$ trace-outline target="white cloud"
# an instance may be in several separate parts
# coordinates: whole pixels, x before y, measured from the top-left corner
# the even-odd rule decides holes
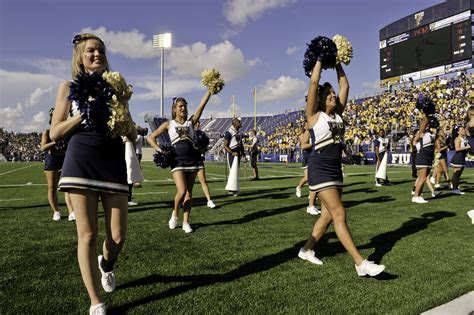
[[[199,80],[189,79],[169,78],[165,77],[164,86],[164,96],[165,98],[164,103],[169,103],[169,99],[175,96],[181,96],[194,91],[202,90],[204,95],[204,88]],[[139,80],[134,82],[134,87],[145,89],[147,91],[134,93],[132,97],[132,101],[142,101],[161,100],[161,82],[160,77],[141,77]]]
[[[298,48],[295,46],[291,47],[288,47],[286,51],[287,56],[288,55],[291,55],[298,51]]]
[[[215,68],[221,73],[222,77],[226,82],[231,81],[240,77],[246,73],[261,60],[255,59],[247,60],[241,50],[233,45],[230,41],[225,41],[209,47],[204,43],[200,42],[195,43],[190,46],[185,46],[177,48],[171,48],[165,62],[165,68],[170,69],[176,75],[200,78],[202,72],[209,68]]]
[[[257,89],[257,100],[261,102],[266,102],[283,100],[288,99],[292,97],[299,96],[303,97],[305,92],[306,87],[306,83],[300,79],[294,78],[287,76],[281,76],[275,80],[267,80],[263,86]]]
[[[296,0],[229,0],[224,6],[223,13],[225,17],[232,25],[237,26],[244,26],[248,20],[257,20],[261,16],[267,11],[273,9],[281,7],[285,7],[292,4],[296,2]]]
[[[40,73],[44,73],[56,76],[65,79],[71,78],[71,60],[66,60],[47,58],[37,58],[35,59],[20,59],[15,61],[17,62],[26,65],[34,69],[38,69]]]
[[[158,54],[152,45],[152,40],[146,40],[144,34],[135,29],[128,32],[118,32],[108,31],[105,27],[101,27],[94,29],[89,27],[81,30],[81,33],[93,33],[100,37],[105,43],[109,53],[122,55],[131,59],[150,58],[155,58]]]
[[[40,131],[47,127],[48,119],[41,114],[42,110],[44,112],[54,105],[56,89],[63,80],[53,75],[45,74],[35,74],[23,72],[17,72],[7,71],[0,69],[0,126],[5,128],[5,130],[12,130],[25,132],[36,131]]]

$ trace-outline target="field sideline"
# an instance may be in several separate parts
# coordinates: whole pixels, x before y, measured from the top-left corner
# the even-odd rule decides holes
[[[224,191],[226,175],[223,163],[206,162],[206,172],[216,209],[208,209],[198,180],[194,189],[195,201],[190,221],[195,233],[186,234],[179,228],[170,231],[167,225],[171,212],[175,189],[169,170],[158,169],[152,162],[142,162],[145,180],[142,188],[134,189],[134,199],[139,205],[129,209],[128,235],[124,249],[117,264],[117,290],[103,295],[111,314],[208,313],[303,314],[417,314],[474,290],[474,243],[472,239],[474,227],[465,212],[474,208],[474,169],[465,169],[461,179],[461,189],[467,193],[462,196],[453,195],[445,187],[441,196],[433,200],[426,186],[423,195],[430,202],[426,205],[410,203],[413,181],[408,167],[390,167],[388,173],[394,187],[374,187],[374,166],[347,166],[343,199],[354,240],[364,256],[386,265],[386,272],[376,278],[358,278],[352,260],[345,252],[331,226],[314,251],[325,265],[316,266],[297,258],[298,251],[309,235],[315,218],[305,212],[307,203],[307,187],[303,187],[303,198],[295,197],[295,188],[302,174],[299,164],[281,164],[259,163],[261,181],[250,181],[252,170],[241,168],[241,193],[238,197],[230,196]],[[88,310],[89,300],[81,279],[76,257],[76,239],[75,224],[68,221],[62,193],[59,193],[63,220],[55,223],[47,199],[46,182],[41,163],[0,163],[0,216],[2,241],[0,247],[0,314],[84,314]],[[104,239],[103,216],[100,212],[99,243]]]

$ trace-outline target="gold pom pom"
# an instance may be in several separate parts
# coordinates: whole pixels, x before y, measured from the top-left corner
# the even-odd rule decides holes
[[[347,65],[350,63],[351,59],[353,56],[353,50],[352,45],[348,40],[347,38],[341,35],[338,34],[333,37],[334,44],[335,43],[337,47],[336,65],[337,64],[343,63]]]
[[[108,104],[110,106],[111,112],[110,118],[108,122],[109,133],[112,137],[123,136],[129,134],[134,126],[128,107],[128,102],[133,92],[131,85],[128,85],[122,75],[118,72],[104,72],[102,76],[110,85],[114,92],[114,94]]]
[[[206,86],[211,94],[216,94],[220,92],[223,88],[225,84],[224,80],[220,77],[220,73],[215,69],[211,68],[204,71],[201,76],[202,77],[202,81],[201,81],[204,86]]]

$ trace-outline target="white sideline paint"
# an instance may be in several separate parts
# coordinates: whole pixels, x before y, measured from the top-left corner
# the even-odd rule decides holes
[[[38,164],[35,164],[27,166],[12,170],[2,173],[0,173],[0,176],[8,174],[14,172],[24,169],[40,165]]]
[[[151,192],[135,193],[134,191],[133,195],[147,195],[162,194],[166,194],[169,192]]]
[[[0,202],[4,202],[15,201],[21,201],[26,199],[24,198],[18,198],[14,199],[0,199]]]
[[[463,295],[447,303],[434,308],[425,312],[421,313],[421,315],[447,315],[445,314],[454,315],[466,315],[471,314],[474,310],[474,291],[472,291]]]
[[[259,186],[257,187],[241,187],[240,190],[255,190],[260,189],[271,188],[271,186]],[[227,189],[219,188],[221,189],[213,189],[216,190],[223,191]]]
[[[21,184],[8,184],[0,185],[0,187],[16,187],[33,186],[47,186],[47,184],[46,183],[42,184],[34,184],[30,182],[29,183]]]

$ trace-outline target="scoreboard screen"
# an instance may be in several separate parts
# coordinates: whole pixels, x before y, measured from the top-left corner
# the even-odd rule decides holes
[[[470,12],[464,14],[453,23],[448,19],[438,21],[380,41],[380,74],[381,80],[392,78],[396,78],[408,74],[413,74],[413,77],[419,78],[424,76],[420,72],[424,70],[445,66],[443,74],[450,68],[454,69],[461,64],[466,64],[465,68],[472,67],[472,24]],[[440,74],[439,70],[433,74]]]

